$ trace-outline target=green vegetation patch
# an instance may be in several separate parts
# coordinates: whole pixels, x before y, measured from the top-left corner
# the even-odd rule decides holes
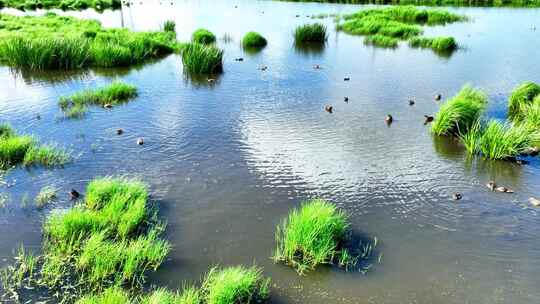
[[[171,20],[168,20],[164,22],[163,26],[163,30],[166,32],[176,32],[176,25],[175,21]]]
[[[328,37],[327,30],[326,26],[320,23],[314,23],[312,24],[307,24],[299,26],[296,28],[294,33],[295,43],[299,44],[302,43],[324,43]]]
[[[540,85],[533,82],[528,81],[523,83],[514,89],[509,99],[508,112],[508,116],[514,121],[521,121],[526,117],[531,105],[536,104],[540,104]]]
[[[27,135],[18,135],[13,128],[6,124],[0,125],[0,169],[5,170],[17,165],[21,164],[24,166],[40,165],[49,167],[60,166],[68,162],[70,158],[69,153],[51,144],[45,145],[39,145],[37,141],[34,137]]]
[[[407,5],[430,6],[453,6],[476,7],[540,7],[540,0],[287,0],[285,1],[300,2],[314,2],[335,3],[358,4],[396,5]]]
[[[57,69],[66,70],[90,67],[110,67],[127,66],[144,62],[150,59],[161,57],[179,50],[180,46],[176,39],[175,33],[170,31],[154,32],[133,32],[126,29],[104,29],[99,22],[92,20],[80,20],[75,18],[58,16],[53,13],[49,13],[44,16],[35,17],[27,16],[18,17],[4,14],[0,14],[0,61],[12,67],[36,70]]]
[[[211,44],[215,42],[216,41],[216,37],[213,33],[206,29],[202,28],[193,32],[192,37],[192,42],[202,44]]]
[[[198,43],[189,43],[184,46],[182,50],[182,60],[185,72],[196,74],[210,74],[223,72],[223,51],[213,45],[206,45]]]
[[[350,34],[367,36],[366,43],[372,44],[377,46],[388,47],[392,45],[397,45],[396,39],[406,40],[416,38],[411,42],[411,46],[418,47],[428,47],[438,51],[448,51],[451,47],[455,49],[456,43],[452,37],[429,38],[417,38],[422,32],[421,25],[441,25],[466,20],[466,17],[448,12],[444,10],[432,9],[428,10],[416,8],[412,6],[406,6],[402,7],[377,8],[364,10],[358,12],[344,17],[345,22],[338,25],[338,29]],[[383,36],[389,38],[383,40]]]
[[[74,10],[82,10],[90,8],[100,11],[107,9],[117,9],[121,7],[121,0],[0,0],[0,8],[7,7],[15,8],[21,10],[51,9]]]
[[[245,48],[262,48],[266,46],[267,44],[267,40],[260,34],[256,32],[247,32],[249,33],[245,34],[242,40],[242,46]]]
[[[409,44],[411,47],[420,48],[429,48],[438,53],[450,53],[457,49],[458,45],[453,37],[438,37],[434,38],[420,37],[414,37],[410,39]]]
[[[369,36],[368,36],[364,39],[364,43],[369,45],[373,45],[378,47],[387,48],[394,48],[398,47],[399,39],[382,35],[378,34],[375,35]]]
[[[445,102],[440,108],[434,119],[431,130],[435,135],[451,135],[466,134],[479,118],[487,104],[487,96],[481,91],[473,88],[468,85],[465,85],[456,96]]]
[[[137,90],[134,86],[119,81],[115,81],[109,85],[100,89],[88,90],[78,93],[68,97],[61,97],[59,103],[60,107],[67,118],[79,118],[85,115],[88,105],[96,105],[104,107],[111,107],[125,102],[137,96]]]
[[[320,199],[316,199],[304,202],[299,209],[295,209],[291,211],[286,219],[277,227],[276,236],[276,248],[273,259],[277,262],[283,262],[293,267],[301,274],[309,270],[315,269],[317,265],[324,264],[330,264],[339,259],[341,264],[346,265],[352,258],[347,249],[343,248],[343,244],[346,239],[349,225],[345,214],[337,209],[335,205]]]
[[[111,286],[126,286],[129,290],[143,286],[146,271],[154,271],[161,265],[171,248],[170,244],[159,237],[165,226],[158,221],[156,215],[157,210],[149,204],[146,185],[135,179],[106,177],[93,180],[87,187],[86,199],[68,211],[52,213],[44,222],[44,236],[43,255],[39,257],[40,263],[36,267],[37,278],[28,278],[28,286],[45,288],[52,295],[58,296],[59,300],[70,302],[84,294],[104,291]],[[124,297],[112,288],[102,296],[113,299]],[[85,298],[83,303],[108,303],[97,296]],[[11,280],[12,274],[6,277]]]

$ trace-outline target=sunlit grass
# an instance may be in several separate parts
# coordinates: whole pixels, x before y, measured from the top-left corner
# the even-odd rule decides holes
[[[164,22],[163,26],[163,30],[166,32],[176,32],[176,23],[172,20],[168,20]]]
[[[528,148],[530,148],[535,140],[535,134],[523,126],[512,126],[494,120],[489,122],[483,131],[479,141],[479,149],[484,157],[489,159],[502,160],[516,157],[520,155]]]
[[[57,195],[58,189],[52,186],[45,186],[47,187],[43,187],[35,198],[35,203],[38,208],[42,208],[43,207],[49,203],[56,200],[57,199]]]
[[[368,36],[364,39],[364,43],[370,45],[372,45],[385,48],[396,48],[398,45],[399,41],[398,39],[382,35],[376,34],[377,35]]]
[[[208,30],[203,28],[200,28],[193,32],[192,37],[192,42],[202,44],[211,44],[215,42],[216,38],[214,34]]]
[[[517,121],[523,120],[527,114],[528,106],[532,104],[536,96],[540,96],[540,85],[533,82],[525,82],[520,85],[514,89],[509,99],[508,111],[508,115],[512,120]]]
[[[15,8],[21,10],[51,9],[55,8],[65,10],[84,10],[90,8],[100,11],[107,9],[117,9],[121,7],[121,0],[51,0],[44,0],[40,1],[32,0],[0,0],[0,8],[5,6]]]
[[[111,287],[106,289],[103,293],[95,295],[88,295],[83,297],[76,302],[76,304],[127,304],[134,303],[129,299],[129,294],[120,287],[116,286],[117,287]]]
[[[245,34],[242,40],[242,46],[245,48],[261,48],[266,46],[267,44],[267,40],[260,34],[256,32],[247,32],[249,33]]]
[[[304,43],[313,43],[315,42],[320,43],[324,43],[328,37],[327,30],[326,26],[320,23],[315,23],[311,24],[307,24],[299,26],[296,28],[294,33],[295,43],[299,44]]]
[[[261,270],[254,266],[248,268],[240,266],[221,269],[217,268],[212,268],[205,278],[201,290],[203,299],[205,304],[222,304],[245,303],[260,303],[267,299],[269,295],[269,286],[270,280],[263,278]]]
[[[185,69],[188,73],[199,74],[209,74],[222,72],[223,68],[223,51],[220,49],[212,45],[205,45],[197,43],[191,43],[184,46],[182,50],[182,61]]]
[[[446,53],[454,51],[458,46],[453,37],[438,37],[434,38],[420,37],[414,37],[410,39],[409,44],[412,47],[429,48],[436,52],[441,53]]]

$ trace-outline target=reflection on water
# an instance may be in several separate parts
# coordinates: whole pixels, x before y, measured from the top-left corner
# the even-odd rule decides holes
[[[540,245],[538,241],[539,213],[527,203],[527,199],[540,193],[540,161],[533,159],[527,166],[469,158],[455,139],[431,136],[423,118],[436,112],[439,105],[432,101],[435,94],[451,97],[467,82],[484,89],[491,101],[487,115],[504,119],[507,97],[513,87],[525,80],[540,81],[540,61],[532,60],[540,46],[540,33],[529,28],[540,20],[540,10],[467,8],[452,9],[470,16],[474,22],[426,28],[426,36],[453,35],[462,47],[449,58],[441,58],[429,50],[411,49],[405,43],[393,51],[365,46],[362,38],[331,31],[325,47],[295,48],[292,33],[297,25],[313,21],[307,17],[321,13],[343,14],[357,10],[361,6],[245,0],[236,1],[184,0],[173,3],[136,3],[122,11],[66,13],[72,15],[99,19],[107,26],[124,26],[137,30],[158,30],[165,19],[176,21],[179,40],[188,41],[194,29],[204,27],[227,39],[218,41],[218,46],[225,50],[223,74],[211,78],[184,75],[180,57],[175,55],[135,68],[79,71],[72,73],[29,73],[0,67],[0,120],[9,122],[21,132],[35,134],[44,142],[53,141],[75,152],[75,161],[62,169],[14,169],[3,179],[14,186],[0,188],[12,201],[0,211],[0,262],[3,266],[21,241],[32,250],[40,250],[42,219],[54,209],[71,207],[66,192],[72,188],[82,190],[94,176],[124,174],[137,176],[151,184],[152,198],[159,202],[161,215],[168,220],[167,237],[175,247],[166,265],[150,278],[152,283],[177,288],[184,281],[195,281],[214,264],[260,264],[273,280],[272,303],[535,303],[539,301]],[[330,199],[348,212],[355,233],[366,238],[378,237],[381,260],[366,275],[356,272],[345,273],[329,267],[300,278],[288,267],[273,264],[269,258],[274,248],[274,228],[290,209],[312,196]],[[132,102],[109,111],[95,110],[83,120],[58,120],[58,98],[88,87],[100,87],[110,82],[117,77],[138,87],[140,94]],[[61,189],[60,201],[41,211],[20,205],[25,195],[32,198],[43,186],[51,184]],[[268,39],[268,46],[256,54],[245,53],[239,42],[247,31],[257,31]],[[515,190],[515,195],[490,192],[484,184],[490,179]],[[390,113],[395,122],[388,128],[383,118]],[[460,192],[464,198],[456,203],[450,195]],[[324,111],[325,104],[334,106],[333,115]],[[332,29],[332,18],[320,20]],[[138,137],[144,137],[144,146],[135,144]],[[114,130],[124,128],[124,135],[118,136]],[[410,98],[417,100],[414,106],[407,104]]]

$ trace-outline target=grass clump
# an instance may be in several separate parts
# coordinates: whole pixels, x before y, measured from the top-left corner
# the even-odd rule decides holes
[[[249,32],[243,37],[242,42],[242,46],[245,48],[262,48],[266,46],[267,44],[267,40],[260,34],[256,32]]]
[[[301,207],[290,212],[287,218],[277,227],[276,236],[277,247],[274,254],[274,260],[283,262],[292,266],[300,273],[313,269],[320,264],[329,264],[345,250],[341,248],[342,243],[345,239],[349,225],[344,213],[338,210],[336,206],[323,200],[315,199],[303,203]]]
[[[527,106],[531,105],[535,99],[535,97],[540,96],[540,85],[533,82],[524,82],[513,90],[509,100],[508,115],[512,120],[517,121],[523,120],[525,117],[529,108]],[[540,103],[540,99],[536,99],[539,101],[536,103]]]
[[[89,295],[85,296],[78,300],[77,300],[76,304],[127,304],[132,303],[127,292],[120,288],[121,287],[115,286],[117,287],[111,287],[106,289],[103,293],[96,295]]]
[[[364,39],[364,43],[370,45],[372,45],[385,48],[396,48],[398,45],[399,41],[398,39],[382,35],[376,34],[377,35],[368,36]]]
[[[121,6],[121,0],[0,0],[0,8],[4,6],[14,8],[21,10],[51,9],[72,10],[82,10],[90,8],[94,9],[97,11],[102,11],[108,9],[119,9]]]
[[[62,17],[51,13],[44,16],[26,16],[20,17],[3,14],[0,15],[1,22],[0,33],[0,62],[13,67],[34,70],[42,70],[57,69],[66,70],[90,67],[108,67],[127,66],[140,63],[169,54],[179,49],[175,33],[167,31],[155,32],[133,32],[126,29],[104,29],[99,22],[92,20],[81,20],[71,17]]]
[[[50,186],[45,186],[47,187],[43,187],[35,198],[35,203],[38,208],[42,208],[43,207],[49,203],[54,201],[57,199],[57,195],[58,189],[54,187]]]
[[[24,166],[40,165],[48,167],[60,166],[68,162],[70,158],[69,153],[51,144],[45,145],[39,145],[37,141],[34,137],[27,135],[17,135],[14,129],[5,123],[0,126],[0,169],[5,170],[17,165],[21,164]]]
[[[76,118],[84,116],[89,105],[96,105],[104,107],[113,106],[123,103],[137,96],[137,89],[132,85],[118,81],[116,81],[105,87],[94,90],[87,90],[68,97],[61,97],[59,103],[60,107],[67,118]]]
[[[462,88],[458,94],[443,104],[440,108],[434,119],[431,130],[435,135],[452,135],[465,134],[475,123],[479,118],[487,103],[487,96],[481,91],[467,85]]]
[[[367,42],[374,45],[384,47],[392,47],[396,45],[398,39],[405,40],[412,39],[422,34],[421,25],[434,25],[451,23],[465,20],[464,16],[457,15],[443,10],[431,10],[419,9],[411,6],[401,7],[377,8],[365,10],[349,15],[345,16],[345,23],[338,25],[338,29],[354,35],[359,35],[368,36]],[[417,38],[411,41],[411,45],[417,47],[429,47],[436,51],[447,50],[452,46],[455,48],[455,40],[451,37],[441,37],[437,38]]]
[[[171,20],[168,20],[164,22],[163,26],[163,30],[166,32],[176,32],[176,25],[175,21]]]
[[[294,33],[295,43],[299,44],[300,43],[324,43],[328,37],[327,30],[326,26],[320,23],[314,23],[312,24],[307,24],[299,26],[296,28]]]
[[[458,46],[453,37],[438,37],[434,38],[418,37],[414,37],[409,41],[409,45],[412,47],[425,48],[429,48],[438,53],[448,53],[454,51]]]
[[[222,269],[212,268],[204,280],[201,292],[205,304],[222,304],[245,303],[260,303],[265,301],[269,295],[269,289],[270,279],[263,279],[261,270],[254,266],[248,268],[241,266],[235,266]]]
[[[223,51],[220,49],[212,45],[205,45],[197,43],[192,43],[184,45],[182,52],[182,60],[184,68],[187,72],[195,74],[209,74],[222,72],[223,68]]]
[[[192,37],[192,42],[202,44],[211,44],[215,42],[216,38],[214,34],[208,30],[206,29],[201,28],[193,32]]]

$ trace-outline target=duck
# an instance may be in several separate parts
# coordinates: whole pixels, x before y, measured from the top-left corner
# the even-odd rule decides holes
[[[215,81],[216,80],[212,78],[208,78],[210,79],[207,79],[208,83],[214,83]]]
[[[117,129],[116,132],[116,134],[119,135],[123,134],[124,130],[123,132],[123,129],[119,128],[121,129]]]
[[[108,104],[104,104],[103,107],[107,109],[111,109],[113,107],[112,104],[106,103]]]
[[[261,67],[260,68],[261,71],[265,71],[269,68],[267,66],[263,66]]]
[[[435,100],[438,101],[442,99],[442,95],[441,94],[437,94],[436,96],[435,94]]]
[[[75,200],[79,198],[80,197],[80,193],[74,189],[71,189],[69,193],[70,197],[71,200]]]
[[[348,102],[349,100],[349,98],[348,97],[344,97],[344,102]]]
[[[138,146],[139,145],[143,145],[144,143],[144,142],[143,138],[138,138],[137,141]]]
[[[385,120],[387,124],[391,124],[393,122],[393,118],[392,115],[388,114],[385,119]]]
[[[531,205],[535,207],[540,207],[540,200],[532,197],[531,196],[528,200]]]
[[[452,196],[453,199],[456,200],[461,200],[462,198],[462,194],[460,193],[453,193]]]
[[[495,191],[503,193],[513,193],[515,192],[511,189],[501,186],[500,187],[496,187],[495,190]]]
[[[329,105],[326,105],[325,107],[325,111],[327,111],[329,113],[333,113],[333,106]]]
[[[434,120],[434,117],[433,116],[425,115],[424,114],[425,120],[424,125],[426,125]]]
[[[344,81],[350,81],[350,77],[344,77]]]
[[[318,64],[317,64],[312,67],[315,69],[321,69],[321,66]]]
[[[409,105],[412,106],[415,104],[415,101],[412,99],[409,100]]]
[[[529,163],[527,160],[519,159],[517,159],[516,162],[518,165],[525,165]]]
[[[241,57],[237,58],[235,58],[235,61],[237,61],[241,62],[245,59]]]
[[[496,187],[496,185],[494,181],[490,181],[485,185],[492,191],[494,191]]]

